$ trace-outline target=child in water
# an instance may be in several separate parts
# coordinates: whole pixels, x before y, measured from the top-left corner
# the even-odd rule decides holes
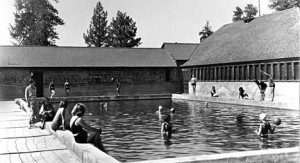
[[[265,113],[261,113],[259,116],[261,123],[258,130],[255,131],[257,134],[258,135],[262,138],[267,138],[268,136],[268,132],[269,130],[271,134],[273,134],[275,130],[275,126],[276,128],[275,124],[273,127],[269,124],[271,123],[268,123],[266,119],[267,119],[267,115]]]
[[[165,114],[163,121],[164,119],[164,121],[161,127],[161,135],[163,139],[167,141],[172,137],[172,133],[176,132],[179,129],[172,129],[172,123],[169,121],[171,121],[171,117],[168,113],[166,116]]]

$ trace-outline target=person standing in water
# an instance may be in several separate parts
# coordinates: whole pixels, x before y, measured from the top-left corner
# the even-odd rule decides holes
[[[261,123],[258,130],[255,131],[259,137],[260,136],[262,138],[268,138],[268,132],[269,130],[271,134],[273,134],[275,130],[276,126],[274,124],[273,128],[270,124],[270,123],[267,122],[267,114],[263,113],[262,112],[259,116]]]
[[[175,132],[179,130],[177,129],[173,129],[173,126],[171,122],[171,116],[168,114],[166,114],[163,119],[164,122],[162,123],[161,130],[161,134],[162,138],[166,141],[169,141],[171,139],[172,135],[172,133],[176,133]]]

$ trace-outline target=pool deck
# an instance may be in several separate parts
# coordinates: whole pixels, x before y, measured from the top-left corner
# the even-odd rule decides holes
[[[273,101],[259,101],[255,100],[237,99],[229,98],[215,97],[203,96],[187,94],[172,94],[172,99],[186,100],[195,101],[205,101],[209,102],[218,103],[233,104],[238,105],[253,106],[262,107],[275,108],[282,109],[299,110],[299,101],[297,102],[289,103],[291,102]]]
[[[66,100],[69,102],[79,102],[98,101],[107,101],[132,100],[144,100],[163,99],[170,99],[172,98],[172,94],[138,94],[134,95],[124,95],[116,96],[118,95],[100,96],[78,96],[60,97],[55,97],[51,98],[51,101],[54,102],[58,102],[61,100]]]
[[[52,135],[48,132],[37,127],[36,128],[28,129],[28,115],[18,108],[20,107],[13,101],[0,101],[0,162],[3,163],[21,163],[28,162],[47,163],[51,162],[60,163],[72,162],[73,163],[81,163],[80,159],[73,153],[63,144],[60,142]]]

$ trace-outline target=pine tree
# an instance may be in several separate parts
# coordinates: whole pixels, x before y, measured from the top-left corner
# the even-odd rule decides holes
[[[212,28],[209,24],[209,21],[206,21],[206,23],[202,30],[202,31],[199,32],[200,40],[201,43],[203,41],[211,35],[213,34]]]
[[[113,18],[112,22],[110,23],[108,31],[109,35],[108,44],[109,47],[129,47],[127,48],[138,47],[141,43],[141,38],[134,38],[136,37],[137,27],[136,29],[136,24],[132,19],[132,18],[127,15],[126,14],[119,11],[118,10],[116,18]]]
[[[271,4],[267,5],[270,6],[268,7],[277,11],[281,11],[287,9],[289,9],[295,7],[300,7],[300,0],[269,0]]]
[[[256,7],[252,4],[247,4],[247,5],[244,9],[245,16],[244,19],[251,19],[255,17],[258,11]]]
[[[55,46],[55,39],[59,39],[55,27],[59,25],[64,25],[64,21],[58,17],[58,12],[53,6],[49,0],[15,0],[16,13],[14,13],[15,17],[15,24],[14,26],[10,24],[10,36],[17,42],[13,42],[13,44],[18,45],[25,45],[46,46]],[[57,0],[53,1],[58,2]]]
[[[242,15],[243,17],[243,10],[239,7],[237,5],[236,10],[237,11],[233,11],[234,13],[232,21],[235,22],[243,20]]]
[[[247,4],[247,7],[246,5],[243,11],[240,7],[237,6],[236,9],[236,11],[233,11],[234,13],[232,21],[235,22],[245,20],[251,19],[255,17],[257,13],[258,12],[257,7],[256,7],[252,4]]]
[[[108,37],[107,26],[108,21],[107,20],[107,12],[103,10],[103,8],[101,2],[99,1],[94,9],[93,15],[91,20],[90,23],[89,29],[88,29],[86,34],[83,34],[83,39],[84,37],[85,42],[89,47],[93,46],[96,47],[100,47],[107,46],[107,41]]]

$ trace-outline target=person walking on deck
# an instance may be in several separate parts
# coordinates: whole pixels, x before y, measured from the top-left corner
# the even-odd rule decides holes
[[[25,92],[25,99],[27,103],[29,110],[28,109],[29,117],[29,128],[28,126],[29,130],[32,126],[34,126],[33,122],[34,114],[34,110],[36,103],[36,94],[37,96],[36,92],[35,81],[34,79],[30,79],[30,85],[26,87]]]

